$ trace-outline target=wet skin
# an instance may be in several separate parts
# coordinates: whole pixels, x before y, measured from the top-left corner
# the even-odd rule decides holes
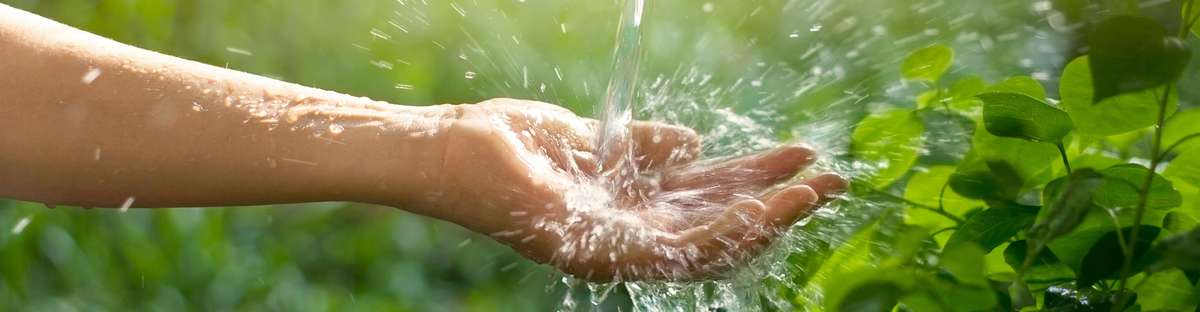
[[[792,145],[737,159],[697,161],[701,139],[690,129],[658,123],[634,122],[626,147],[631,156],[605,165],[597,161],[596,122],[549,104],[504,98],[466,105],[399,106],[302,86],[176,58],[124,45],[0,4],[0,125],[0,197],[56,204],[104,207],[200,207],[329,201],[351,201],[386,205],[453,222],[504,242],[526,256],[586,279],[688,279],[712,276],[756,254],[774,238],[846,186],[842,179],[830,173],[788,184],[795,175],[815,161],[814,151]]]

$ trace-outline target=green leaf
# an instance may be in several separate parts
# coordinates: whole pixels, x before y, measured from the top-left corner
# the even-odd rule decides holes
[[[1169,233],[1177,235],[1186,233],[1200,225],[1200,222],[1191,216],[1179,211],[1173,211],[1166,214],[1164,218],[1162,228],[1166,229]]]
[[[1090,58],[1095,96],[1092,103],[1097,103],[1119,94],[1144,90],[1160,86],[1173,81],[1183,72],[1190,57],[1190,50],[1175,38],[1166,38],[1166,30],[1155,20],[1144,17],[1125,15],[1118,15],[1106,19],[1096,24],[1089,34]]]
[[[974,97],[985,90],[987,86],[984,80],[978,76],[971,75],[960,79],[953,84],[949,90],[949,104],[951,108],[971,114],[981,106],[981,103]]]
[[[950,214],[961,216],[973,208],[983,206],[982,202],[963,197],[948,189],[942,197],[942,189],[948,182],[951,175],[955,172],[955,168],[950,166],[934,166],[912,175],[906,184],[904,199],[932,207],[938,207],[940,202]],[[956,225],[953,221],[935,213],[924,209],[905,209],[906,223],[917,225],[932,229],[940,229]]]
[[[901,69],[903,78],[910,80],[922,80],[932,82],[936,82],[945,72],[953,62],[954,52],[950,47],[939,44],[920,49],[914,52],[907,57],[902,65]]]
[[[1103,100],[1100,104],[1096,105],[1091,66],[1088,56],[1082,56],[1069,63],[1065,69],[1060,80],[1059,90],[1062,106],[1070,116],[1079,133],[1095,136],[1107,136],[1124,133],[1150,126],[1156,123],[1156,116],[1163,87],[1117,95]],[[1177,92],[1172,92],[1168,104],[1168,114],[1175,112],[1177,104]]]
[[[1174,181],[1183,182],[1195,186],[1200,186],[1200,147],[1196,149],[1185,151],[1171,161],[1163,173],[1164,176]]]
[[[1004,161],[986,161],[976,158],[970,158],[957,168],[955,173],[950,177],[949,184],[951,189],[965,197],[975,199],[982,199],[986,201],[997,201],[1001,202],[1015,200],[1023,184],[1023,180],[1016,168]]]
[[[983,116],[986,129],[992,134],[1002,137],[1019,138],[1041,142],[1058,143],[1072,130],[1073,126],[1068,114],[1039,100],[1024,94],[1007,92],[990,92],[977,95],[984,103]]]
[[[852,143],[851,152],[858,161],[876,166],[876,170],[865,179],[875,186],[881,188],[886,187],[905,174],[909,170],[919,157],[924,127],[922,123],[911,110],[895,110],[870,116],[860,122],[852,135]]]
[[[957,244],[953,246],[948,244],[939,258],[939,263],[951,274],[955,277],[959,284],[986,287],[988,286],[988,281],[985,275],[984,268],[984,257],[986,252],[977,245],[973,244]]]
[[[903,289],[893,283],[887,282],[868,282],[858,285],[849,291],[838,305],[837,311],[888,312],[898,303],[900,297],[904,295]]]
[[[1044,189],[1043,202],[1050,208],[1044,210],[1044,214],[1030,230],[1030,239],[1036,244],[1047,244],[1052,240],[1069,232],[1081,223],[1093,204],[1093,198],[1105,181],[1104,177],[1099,173],[1089,168],[1082,168],[1075,171],[1068,176],[1051,182]]]
[[[1038,254],[1024,274],[1024,277],[1027,282],[1039,285],[1046,285],[1073,280],[1075,276],[1071,269],[1060,261],[1051,250],[1043,249]],[[1028,243],[1025,239],[1011,243],[1004,251],[1004,260],[1008,264],[1015,270],[1020,270],[1026,260],[1029,249]]]
[[[1182,234],[1169,237],[1165,239],[1156,246],[1162,256],[1159,265],[1169,267],[1177,267],[1186,270],[1200,270],[1200,226]]]
[[[1144,311],[1194,311],[1197,304],[1197,291],[1183,271],[1175,269],[1155,273],[1135,279],[1131,279],[1129,284],[1134,285],[1140,307]]]
[[[955,248],[962,244],[970,242],[977,244],[985,250],[989,251],[1002,244],[1022,230],[1032,225],[1041,207],[1010,204],[1005,206],[993,207],[971,215],[961,227],[953,233],[946,245],[947,249]]]
[[[1042,101],[1046,98],[1046,94],[1044,86],[1038,81],[1028,76],[1012,76],[997,84],[987,88],[987,93],[1014,93],[1026,95],[1037,100]]]
[[[1048,144],[1015,138],[1007,138],[996,136],[990,133],[980,125],[980,129],[976,130],[973,142],[973,150],[978,157],[988,163],[1004,162],[1016,173],[1023,183],[1021,187],[1030,187],[1046,183],[1055,177],[1054,172],[1060,157],[1058,150],[1053,144]]]
[[[972,119],[955,112],[949,112],[942,110],[923,110],[918,112],[926,130],[924,139],[926,152],[921,159],[921,164],[932,165],[951,165],[959,163],[966,155],[970,151],[976,125]]]
[[[1174,145],[1189,135],[1200,133],[1200,109],[1184,110],[1174,114],[1167,120],[1163,132],[1162,144],[1165,147]],[[1175,151],[1180,152],[1191,150],[1200,147],[1200,139],[1192,139],[1185,143],[1180,144]]]
[[[1086,288],[1101,280],[1115,278],[1121,269],[1124,256],[1117,231],[1111,231],[1094,243],[1081,263],[1076,282],[1076,286],[1080,288]],[[1138,228],[1139,234],[1137,240],[1132,247],[1134,263],[1142,263],[1152,243],[1158,235],[1161,229],[1157,227],[1143,225]],[[1121,236],[1128,240],[1133,232],[1133,227],[1121,228]],[[1137,272],[1131,270],[1131,274]]]
[[[1145,182],[1146,174],[1151,174],[1147,168],[1134,164],[1123,164],[1101,170],[1100,173],[1105,176],[1105,182],[1096,193],[1094,203],[1100,207],[1109,208],[1124,208],[1131,209],[1137,207],[1139,203],[1140,189]],[[1183,202],[1180,194],[1172,185],[1170,181],[1157,174],[1153,174],[1151,185],[1146,205],[1147,209],[1155,209],[1164,210],[1177,207]]]
[[[1181,8],[1182,16],[1183,18],[1180,20],[1186,23],[1191,23],[1191,32],[1198,37],[1200,37],[1200,2],[1193,0],[1190,1],[1191,7],[1185,6]]]

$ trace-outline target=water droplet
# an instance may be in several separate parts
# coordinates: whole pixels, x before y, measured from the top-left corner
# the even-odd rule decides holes
[[[817,32],[823,29],[823,25],[821,24],[813,24],[809,29],[810,32]]]
[[[713,12],[714,10],[714,4],[711,2],[707,2],[702,5],[702,11],[708,13]]]
[[[331,123],[328,127],[331,134],[338,134],[342,133],[345,129],[344,130],[344,126],[341,125],[336,123]]]
[[[131,196],[127,197],[120,207],[120,212],[123,213],[128,211],[128,210],[133,204],[135,200],[135,197]]]
[[[24,217],[18,221],[14,226],[11,231],[12,235],[17,235],[24,231],[25,228],[29,225],[31,221],[30,217]]]
[[[97,147],[96,149],[95,147],[93,154],[93,158],[95,161],[99,161],[100,160],[102,156],[102,152],[101,148]]]
[[[192,102],[192,110],[197,112],[201,112],[205,111],[205,108],[198,103],[196,102]]]
[[[409,84],[396,84],[395,87],[396,89],[407,90],[413,90],[414,88],[414,86]]]
[[[471,79],[475,79],[477,74],[477,73],[472,71],[468,71],[464,73],[464,78],[469,80]]]
[[[98,68],[90,68],[83,76],[80,81],[84,84],[90,84],[94,82],[101,74],[101,70]]]
[[[763,83],[762,82],[761,80],[755,80],[751,81],[751,86],[754,87],[761,87]]]
[[[230,47],[226,47],[226,51],[232,53],[239,54],[247,56],[249,56],[253,55],[253,53],[245,49],[229,46]]]

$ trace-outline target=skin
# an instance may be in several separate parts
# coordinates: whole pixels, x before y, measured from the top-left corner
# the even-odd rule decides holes
[[[135,208],[229,206],[326,201],[348,201],[385,205],[452,222],[502,241],[529,258],[590,280],[685,279],[710,277],[761,251],[772,239],[846,187],[837,175],[827,174],[780,186],[815,161],[814,151],[801,146],[788,146],[736,159],[696,162],[701,141],[692,129],[651,122],[633,122],[629,138],[621,142],[631,157],[596,157],[597,122],[551,104],[500,98],[473,105],[401,106],[311,88],[185,60],[125,45],[0,4],[0,126],[0,197],[64,205]],[[603,200],[577,198],[581,194],[608,194]],[[603,164],[597,159],[618,159]]]

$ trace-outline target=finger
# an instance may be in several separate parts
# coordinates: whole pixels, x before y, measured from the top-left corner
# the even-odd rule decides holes
[[[724,212],[710,223],[692,228],[679,233],[670,243],[675,248],[685,252],[678,253],[686,257],[684,265],[697,274],[708,274],[712,271],[718,271],[723,267],[737,262],[745,256],[734,247],[740,245],[742,241],[760,236],[766,207],[763,202],[753,199],[748,199],[729,206]]]
[[[808,216],[818,205],[820,200],[820,196],[811,186],[804,184],[788,187],[770,196],[765,203],[766,205],[766,226],[769,234],[780,233],[784,231],[798,220]]]
[[[631,125],[631,132],[635,150],[634,154],[640,169],[647,170],[669,167],[690,162],[699,157],[701,144],[699,135],[690,128],[654,122],[634,121]]]
[[[812,188],[819,197],[819,202],[824,203],[836,198],[840,194],[844,192],[849,187],[849,182],[844,178],[839,175],[832,173],[825,173],[813,178],[808,179],[802,183]]]
[[[676,173],[668,174],[664,182],[664,187],[668,189],[685,189],[706,188],[710,186],[718,186],[722,189],[727,189],[731,191],[752,193],[787,179],[816,161],[815,153],[811,149],[801,146],[787,146],[758,154],[747,156],[711,166],[701,167]]]

